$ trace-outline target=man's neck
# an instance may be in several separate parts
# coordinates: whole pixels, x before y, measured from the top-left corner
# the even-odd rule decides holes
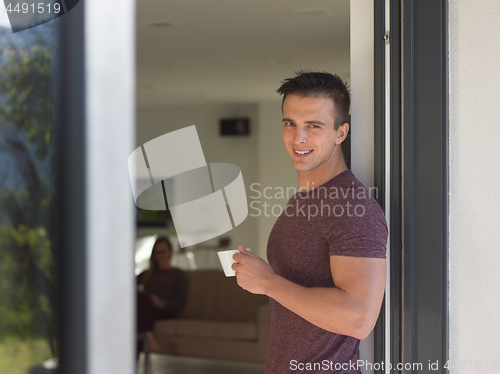
[[[334,165],[325,170],[314,170],[306,172],[297,172],[299,188],[299,191],[311,191],[319,187],[341,173],[348,169],[346,165],[344,159],[340,160]]]

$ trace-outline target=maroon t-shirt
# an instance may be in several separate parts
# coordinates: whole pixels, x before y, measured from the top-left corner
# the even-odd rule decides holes
[[[330,256],[345,256],[385,258],[388,231],[384,214],[380,206],[367,190],[354,176],[350,170],[346,170],[312,191],[296,193],[289,201],[286,208],[276,221],[268,241],[267,256],[272,269],[279,275],[297,284],[307,287],[334,287],[330,265]],[[268,325],[268,350],[265,370],[266,374],[302,373],[360,373],[355,365],[359,357],[359,340],[353,337],[332,333],[314,325],[270,298],[270,307]]]

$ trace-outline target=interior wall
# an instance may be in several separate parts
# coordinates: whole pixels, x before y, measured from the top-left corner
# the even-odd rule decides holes
[[[498,317],[500,273],[498,267],[500,256],[498,245],[500,238],[498,227],[500,220],[499,202],[500,168],[500,124],[498,110],[500,106],[499,70],[500,48],[498,37],[500,33],[500,2],[496,0],[485,0],[472,2],[468,0],[449,0],[449,184],[449,319],[451,372],[466,372],[471,373],[496,372],[500,366],[498,351],[500,347],[500,321]]]
[[[374,185],[374,67],[374,8],[372,0],[359,0],[351,2],[351,28],[350,32],[351,44],[351,76],[350,80],[351,96],[351,169],[356,176],[367,188]]]
[[[236,105],[225,104],[199,105],[176,107],[148,108],[137,108],[137,131],[136,138],[137,146],[166,133],[195,124],[207,163],[216,162],[225,162],[235,164],[241,169],[244,182],[248,193],[250,184],[257,182],[257,156],[256,152],[257,146],[257,105],[251,104],[240,104]],[[248,217],[243,223],[222,236],[231,238],[230,248],[237,248],[238,244],[248,248],[257,248],[257,220],[253,217]],[[250,136],[219,136],[219,119],[232,117],[248,117],[250,121]],[[218,237],[199,244],[210,245],[218,244]]]

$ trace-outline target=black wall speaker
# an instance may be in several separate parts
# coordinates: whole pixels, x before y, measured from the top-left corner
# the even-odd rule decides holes
[[[249,119],[247,118],[234,118],[230,119],[220,119],[220,136],[248,136],[250,132]]]

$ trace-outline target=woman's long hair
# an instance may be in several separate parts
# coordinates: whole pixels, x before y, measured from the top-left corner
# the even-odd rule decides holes
[[[158,236],[153,246],[151,254],[149,264],[150,262],[149,268],[142,276],[139,283],[143,285],[145,285],[147,282],[153,275],[158,269],[158,265],[155,263],[153,254],[155,248],[158,243],[166,243],[170,251],[172,252],[172,246],[170,240],[165,236]]]

